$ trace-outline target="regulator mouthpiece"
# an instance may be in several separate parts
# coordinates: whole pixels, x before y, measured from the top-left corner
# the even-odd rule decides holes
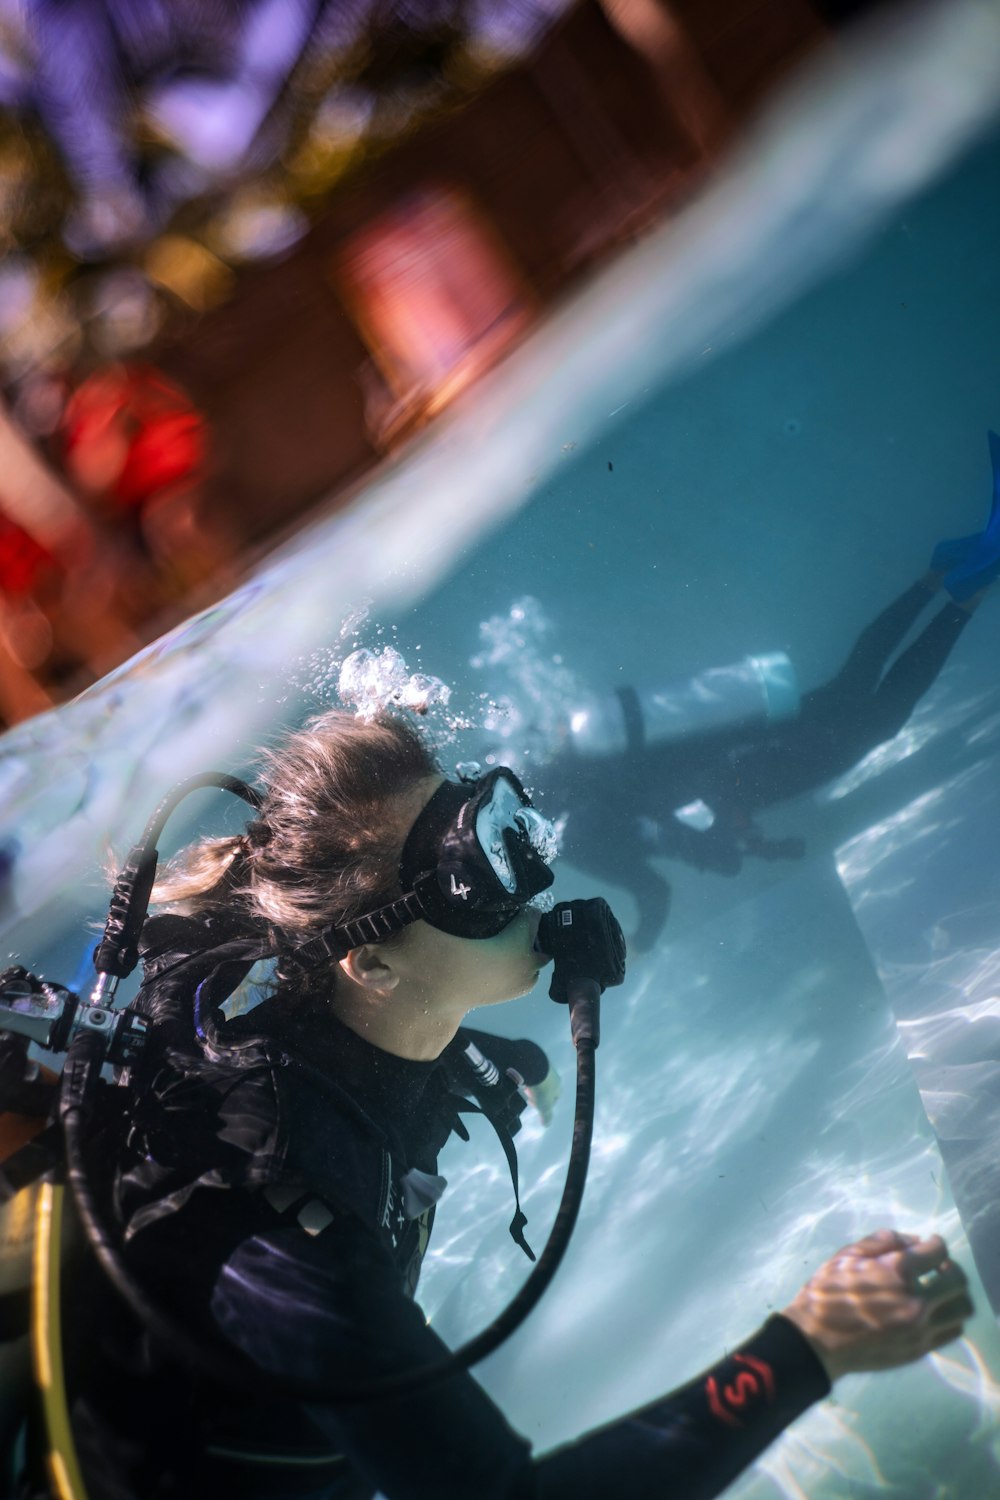
[[[601,897],[560,903],[541,917],[536,947],[554,958],[554,967],[549,992],[551,999],[568,1004],[572,987],[584,981],[595,983],[602,994],[606,987],[622,984],[625,976],[626,945],[623,932],[608,903]]]

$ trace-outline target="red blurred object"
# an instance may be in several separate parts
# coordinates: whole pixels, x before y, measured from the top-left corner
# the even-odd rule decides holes
[[[106,367],[87,377],[67,404],[61,431],[65,461],[74,480],[86,493],[104,498],[112,507],[124,511],[142,508],[149,500],[169,490],[197,483],[204,476],[207,453],[207,424],[185,393],[157,369],[143,363],[123,363]]]
[[[398,407],[381,421],[384,436],[400,422],[430,417],[499,356],[530,324],[536,312],[531,294],[499,235],[468,194],[448,185],[429,183],[404,193],[397,202],[346,238],[334,262],[334,274],[344,300]]]
[[[0,513],[0,595],[13,599],[23,598],[31,593],[43,574],[59,570],[51,554],[10,518]]]

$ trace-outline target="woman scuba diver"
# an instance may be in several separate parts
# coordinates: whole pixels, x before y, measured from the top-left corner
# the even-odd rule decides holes
[[[537,1456],[466,1370],[394,1389],[386,1380],[439,1365],[447,1350],[411,1299],[443,1183],[437,1153],[475,1098],[507,1144],[523,1104],[520,1086],[543,1088],[548,1066],[540,1049],[465,1030],[465,1013],[528,992],[548,959],[535,948],[540,917],[529,903],[551,882],[540,820],[511,773],[501,768],[472,783],[445,781],[417,733],[400,718],[359,719],[331,711],[269,751],[259,812],[241,836],[202,841],[168,867],[152,898],[171,909],[146,921],[142,941],[145,976],[136,1006],[148,1023],[147,1045],[133,1066],[129,1115],[88,1142],[89,1165],[131,1271],[173,1318],[242,1373],[233,1383],[184,1362],[121,1300],[92,1256],[76,1263],[64,1307],[67,1387],[78,1464],[89,1500],[218,1500],[218,1496],[414,1500],[543,1500],[717,1494],[843,1372],[898,1366],[959,1335],[970,1308],[962,1274],[942,1243],[880,1231],[826,1264],[790,1305],[733,1352],[681,1389],[554,1452]],[[66,1492],[46,1469],[43,1439],[33,1429],[20,1500]],[[241,1013],[234,994],[262,950],[274,956],[261,1001]],[[524,1217],[518,1211],[510,1230],[522,1245]]]

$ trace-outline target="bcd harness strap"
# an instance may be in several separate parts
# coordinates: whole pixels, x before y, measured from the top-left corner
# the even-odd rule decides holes
[[[498,1138],[508,1163],[515,1200],[516,1210],[509,1226],[509,1233],[514,1241],[533,1263],[536,1259],[535,1254],[528,1243],[523,1232],[527,1219],[521,1208],[519,1197],[519,1174],[517,1153],[511,1134],[489,1110],[458,1095],[454,1096],[457,1114],[479,1114],[488,1120]],[[456,1121],[456,1132],[465,1140],[469,1139],[468,1131],[461,1121]]]

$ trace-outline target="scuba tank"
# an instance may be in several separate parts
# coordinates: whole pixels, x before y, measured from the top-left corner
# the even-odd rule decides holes
[[[58,1074],[29,1060],[27,1038],[0,1033],[0,1163],[4,1163],[45,1129],[49,1108],[54,1098]],[[33,1203],[36,1193],[34,1184],[13,1194],[0,1196],[0,1349],[28,1330],[27,1293],[31,1283],[31,1247],[33,1235]]]
[[[32,1184],[0,1207],[0,1455],[11,1455],[22,1422],[31,1380],[31,1359],[28,1336],[33,1243],[39,1184]],[[0,1117],[0,1153],[5,1158],[30,1138],[22,1118],[5,1111]],[[0,1493],[6,1493],[12,1478],[0,1460]],[[32,1121],[32,1125],[45,1123]]]
[[[42,1184],[34,1181],[0,1202],[0,1456],[0,1483],[5,1494],[12,1477],[2,1466],[12,1457],[31,1387],[32,1373],[29,1333],[36,1227]],[[0,1164],[43,1133],[58,1075],[28,1060],[26,1039],[5,1034],[0,1039]]]
[[[622,688],[611,694],[588,697],[569,713],[568,742],[578,753],[588,756],[619,755],[651,745],[761,724],[775,723],[794,717],[799,710],[800,694],[793,664],[784,652],[748,656],[732,665],[715,667],[657,688]]]

